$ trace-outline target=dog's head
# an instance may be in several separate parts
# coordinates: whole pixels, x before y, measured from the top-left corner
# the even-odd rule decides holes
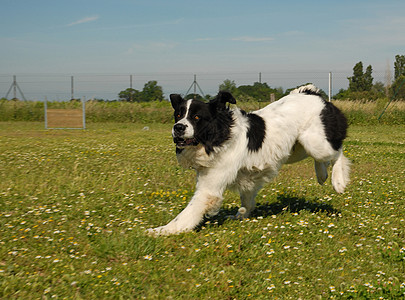
[[[197,100],[184,100],[179,94],[170,94],[171,103],[174,109],[174,113],[175,123],[172,130],[172,136],[177,148],[181,149],[202,144],[208,154],[212,151],[214,146],[218,146],[229,138],[230,130],[233,121],[232,116],[232,112],[227,108],[226,103],[236,104],[234,97],[228,92],[219,92],[216,98],[207,103]]]

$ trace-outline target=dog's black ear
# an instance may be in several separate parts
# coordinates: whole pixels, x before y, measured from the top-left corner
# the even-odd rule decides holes
[[[210,106],[214,108],[214,107],[218,110],[224,110],[226,107],[226,103],[236,104],[236,100],[235,99],[232,95],[231,93],[224,91],[220,91],[218,94],[214,99],[210,101]]]
[[[228,102],[232,104],[236,104],[236,100],[235,99],[230,92],[224,91],[220,91],[217,96],[217,97],[220,101],[224,103]]]
[[[179,107],[178,106],[185,100],[178,94],[170,94],[170,98],[172,106],[175,110]]]

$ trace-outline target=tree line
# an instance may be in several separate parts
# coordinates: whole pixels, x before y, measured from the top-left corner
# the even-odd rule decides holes
[[[120,92],[119,92],[118,96],[120,101],[137,102],[164,101],[163,91],[162,87],[157,84],[157,81],[152,80],[146,83],[141,91],[132,88],[128,88]]]
[[[394,65],[394,78],[392,82],[383,83],[379,81],[375,82],[372,74],[373,70],[371,64],[364,69],[362,61],[358,62],[353,68],[353,75],[347,78],[349,82],[347,89],[340,89],[338,93],[332,97],[335,99],[344,100],[364,100],[373,101],[382,98],[405,99],[405,55],[396,55]],[[236,97],[247,101],[251,100],[258,101],[275,101],[288,94],[296,87],[288,89],[284,91],[281,87],[272,88],[266,83],[256,82],[251,85],[245,85],[237,86],[234,80],[226,79],[223,83],[219,85],[219,90],[223,90],[231,92]],[[120,101],[137,102],[164,101],[163,88],[157,84],[157,81],[149,81],[144,86],[142,91],[131,88],[121,91],[118,95]],[[198,94],[189,94],[184,97],[205,100],[213,99],[211,95],[202,96]],[[321,93],[326,100],[327,96],[321,89]]]
[[[367,66],[365,72],[361,61],[356,64],[353,69],[353,76],[348,77],[349,83],[348,89],[342,89],[333,97],[336,99],[355,99],[353,100],[362,99],[375,100],[379,98],[389,97],[395,99],[405,99],[405,55],[396,55],[394,65],[394,78],[392,82],[383,83],[378,81],[378,82],[373,83],[372,69],[371,65]]]

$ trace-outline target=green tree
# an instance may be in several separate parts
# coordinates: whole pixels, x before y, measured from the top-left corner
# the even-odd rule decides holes
[[[405,76],[405,55],[397,55],[395,56],[394,69],[394,80],[396,80],[401,76]]]
[[[381,98],[383,98],[384,97],[386,93],[385,92],[386,89],[383,82],[378,81],[372,86],[371,91],[371,92]]]
[[[248,85],[238,86],[237,91],[242,95],[244,95],[252,98],[258,101],[269,101],[271,98],[271,94],[274,94],[275,101],[283,96],[283,92],[282,88],[272,88],[266,83],[262,83],[256,82],[252,85]]]
[[[401,100],[405,100],[405,55],[397,55],[395,56],[394,69],[394,81],[391,87],[391,93],[395,99]]]
[[[219,86],[219,91],[225,91],[229,92],[233,94],[236,92],[237,88],[235,82],[232,80],[227,79],[220,85]]]
[[[400,75],[394,82],[391,87],[393,97],[397,100],[405,100],[405,75]]]
[[[262,83],[256,82],[252,85],[245,85],[238,87],[238,91],[257,100],[261,101],[265,101],[270,99],[270,94],[275,92],[274,91],[274,90],[269,87],[267,83]]]
[[[157,85],[157,81],[152,80],[146,83],[141,93],[142,93],[141,97],[142,101],[148,102],[151,101],[161,101],[164,99],[163,95],[163,91],[162,87]]]
[[[350,94],[349,90],[341,88],[338,92],[338,93],[333,96],[333,98],[337,100],[341,100],[350,98]]]
[[[366,69],[366,71],[363,76],[363,85],[364,91],[370,91],[372,89],[373,85],[372,68],[372,67],[370,64]]]
[[[139,91],[132,88],[127,88],[126,90],[122,91],[118,94],[119,98],[119,100],[123,101],[134,102],[138,102],[142,99],[140,99],[140,95],[141,93]]]
[[[118,94],[119,98],[119,100],[123,101],[134,102],[141,102],[160,101],[164,100],[163,94],[163,90],[161,86],[157,85],[157,81],[148,81],[144,86],[143,90],[141,91],[136,90],[132,88],[127,88],[126,90],[122,91]]]
[[[359,92],[370,91],[373,85],[372,68],[370,64],[366,69],[366,72],[363,73],[363,63],[360,61],[354,66],[353,71],[353,76],[349,77],[348,76],[349,84],[349,91],[352,92]]]
[[[204,99],[201,95],[192,93],[191,94],[187,94],[184,98],[185,99],[193,99],[197,100],[204,101]]]
[[[349,82],[349,90],[352,91],[359,91],[362,84],[363,70],[363,66],[362,62],[360,62],[356,64],[353,69],[353,76],[348,78]]]

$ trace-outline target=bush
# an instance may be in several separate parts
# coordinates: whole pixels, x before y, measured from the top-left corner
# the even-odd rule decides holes
[[[146,124],[155,123],[171,123],[173,120],[173,111],[170,102],[166,101],[161,101],[133,103],[117,101],[111,102],[86,101],[86,118],[87,122],[122,122]],[[405,124],[405,102],[401,101],[395,101],[390,103],[386,111],[379,121],[378,118],[385,108],[388,103],[388,99],[384,98],[380,98],[373,101],[358,100],[356,101],[345,101],[339,100],[334,102],[346,115],[350,124],[375,124],[379,123],[390,124]],[[0,102],[0,121],[44,121],[44,103],[31,101],[18,101],[2,99]],[[270,102],[247,101],[239,100],[237,105],[241,108],[247,111],[257,110],[265,106]],[[70,101],[68,102],[48,102],[48,108],[81,108],[81,101]]]
[[[0,102],[0,120],[3,121],[44,121],[44,106],[42,102],[38,102],[24,101],[13,100],[1,99]]]
[[[86,119],[90,122],[126,122],[147,124],[148,123],[167,123],[172,121],[172,113],[171,104],[166,101],[155,101],[153,102],[130,103],[128,102],[88,102],[86,105]]]
[[[334,101],[333,103],[344,112],[348,120],[349,124],[359,124],[363,125],[370,124],[376,124],[380,123],[385,124],[405,124],[405,102],[399,101],[391,102],[382,117],[378,119],[388,103],[388,99],[381,98],[375,101],[365,101],[361,100],[353,101]]]
[[[405,75],[401,75],[396,79],[391,88],[392,91],[391,92],[393,98],[397,100],[405,100]]]

